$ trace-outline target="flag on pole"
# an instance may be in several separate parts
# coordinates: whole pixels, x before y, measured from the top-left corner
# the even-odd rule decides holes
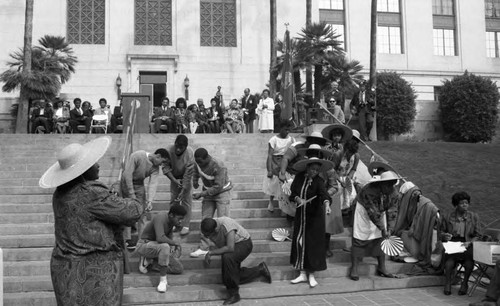
[[[292,120],[292,113],[293,111],[292,106],[294,102],[294,95],[293,72],[292,59],[290,41],[290,34],[287,28],[285,33],[284,44],[285,53],[284,58],[282,70],[281,87],[281,95],[283,99],[283,104],[281,112],[281,121],[288,121]]]

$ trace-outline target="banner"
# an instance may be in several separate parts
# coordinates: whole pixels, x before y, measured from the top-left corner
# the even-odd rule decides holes
[[[292,119],[294,96],[293,70],[292,61],[291,49],[290,42],[290,35],[288,30],[286,30],[285,35],[284,41],[284,45],[285,53],[283,62],[281,83],[281,95],[283,99],[283,104],[281,112],[281,121],[291,121]]]

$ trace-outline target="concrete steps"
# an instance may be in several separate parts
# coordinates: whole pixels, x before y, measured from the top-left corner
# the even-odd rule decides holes
[[[264,261],[269,265],[273,279],[272,285],[261,282],[241,286],[241,297],[263,298],[304,294],[320,294],[439,285],[443,283],[441,277],[415,277],[403,279],[389,279],[374,276],[376,262],[366,258],[360,267],[361,279],[357,283],[348,279],[350,254],[340,250],[351,243],[348,235],[335,235],[330,243],[335,255],[328,259],[328,269],[317,273],[318,287],[311,290],[307,284],[291,285],[289,281],[298,275],[289,265],[290,242],[275,242],[271,236],[272,229],[279,227],[290,228],[290,224],[277,208],[273,214],[267,210],[268,197],[262,192],[262,182],[266,174],[265,165],[268,141],[271,135],[253,134],[237,135],[187,135],[193,148],[204,147],[215,157],[224,161],[234,186],[231,203],[231,216],[239,221],[250,233],[254,242],[254,250],[242,265],[252,266]],[[72,142],[83,143],[101,135],[0,135],[0,237],[0,245],[3,249],[4,271],[4,305],[56,305],[50,277],[50,258],[54,243],[54,229],[52,207],[52,194],[55,190],[38,188],[39,177],[56,159],[55,151]],[[190,233],[181,239],[183,250],[181,260],[185,269],[183,275],[169,275],[169,291],[164,294],[157,294],[158,272],[152,271],[145,275],[138,272],[138,257],[131,256],[130,261],[132,273],[124,276],[124,305],[157,305],[215,301],[227,297],[220,275],[220,256],[214,256],[210,268],[204,268],[203,258],[189,258],[189,253],[197,249],[199,241],[199,228],[201,220],[201,201],[193,201],[193,219],[190,226]],[[114,183],[118,176],[120,161],[120,153],[124,144],[124,135],[112,135],[113,141],[111,148],[100,162],[100,180],[107,184]],[[172,145],[176,136],[167,134],[157,135],[139,134],[134,136],[134,150],[143,149],[150,151]],[[170,197],[169,180],[161,174],[152,214],[169,209]],[[407,264],[387,262],[388,270],[393,273],[405,273],[411,266]]]
[[[390,279],[372,276],[368,276],[354,282],[345,277],[329,277],[319,279],[319,285],[312,289],[305,283],[294,285],[290,284],[289,280],[274,280],[271,286],[264,282],[255,282],[241,286],[240,291],[241,298],[263,299],[282,296],[313,295],[379,290],[437,286],[443,285],[443,278],[435,276],[419,276],[402,279]],[[149,304],[162,305],[175,305],[197,301],[203,301],[208,302],[226,299],[227,294],[222,284],[206,284],[183,286],[169,286],[168,291],[162,294],[157,292],[153,282],[151,286],[134,288],[130,287],[124,289],[123,305],[145,305]],[[4,297],[5,305],[29,305],[50,306],[55,305],[55,298],[53,293],[49,291],[33,292],[25,292],[7,293]]]

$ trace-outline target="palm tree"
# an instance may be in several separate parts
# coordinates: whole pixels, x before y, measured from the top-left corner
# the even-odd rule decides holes
[[[337,39],[340,37],[330,25],[324,22],[314,23],[302,29],[298,39],[300,48],[298,54],[298,60],[305,63],[305,64],[314,66],[314,101],[318,102],[321,96],[321,92],[323,73],[323,65],[325,61],[325,57],[330,54],[336,56],[342,55],[344,52],[341,46],[341,41]]]
[[[75,67],[77,60],[64,37],[46,35],[39,40],[40,46],[30,47],[31,53],[31,59],[28,63],[25,59],[26,56],[24,50],[19,50],[10,54],[12,60],[7,63],[9,69],[0,74],[0,81],[4,82],[2,89],[5,92],[11,92],[17,89],[21,89],[21,102],[19,106],[16,125],[16,132],[24,133],[27,126],[28,114],[28,101],[34,99],[39,99],[52,100],[58,95],[62,84],[67,82],[75,71]],[[31,69],[25,69],[27,62],[31,67]]]
[[[25,28],[24,35],[23,56],[24,54],[23,61],[24,59],[23,71],[25,74],[29,74],[31,70],[31,50],[32,40],[33,20],[34,4],[34,0],[26,0],[25,5]],[[21,87],[20,94],[20,101],[17,110],[19,114],[16,121],[16,133],[26,133],[28,128],[27,120],[28,112],[28,106],[29,100],[24,91]]]
[[[323,77],[324,77],[325,85],[323,89],[326,94],[332,94],[335,89],[332,85],[335,81],[338,86],[338,91],[340,92],[342,105],[344,104],[346,94],[356,91],[357,85],[363,80],[363,76],[360,73],[364,67],[356,60],[350,60],[344,55],[337,56],[329,53],[325,58],[325,63],[326,65]]]

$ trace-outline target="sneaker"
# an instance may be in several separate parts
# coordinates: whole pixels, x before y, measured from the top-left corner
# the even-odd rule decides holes
[[[201,249],[199,249],[195,251],[191,253],[190,252],[190,257],[196,258],[200,256],[204,256],[209,252]]]
[[[149,260],[145,257],[141,256],[139,262],[139,271],[144,274],[148,273],[148,267],[150,264]]]
[[[180,235],[184,236],[185,235],[189,234],[189,228],[187,227],[183,227],[181,231],[180,230]]]
[[[167,286],[168,284],[166,280],[162,281],[161,280],[157,288],[157,291],[161,293],[165,293],[167,290]]]

